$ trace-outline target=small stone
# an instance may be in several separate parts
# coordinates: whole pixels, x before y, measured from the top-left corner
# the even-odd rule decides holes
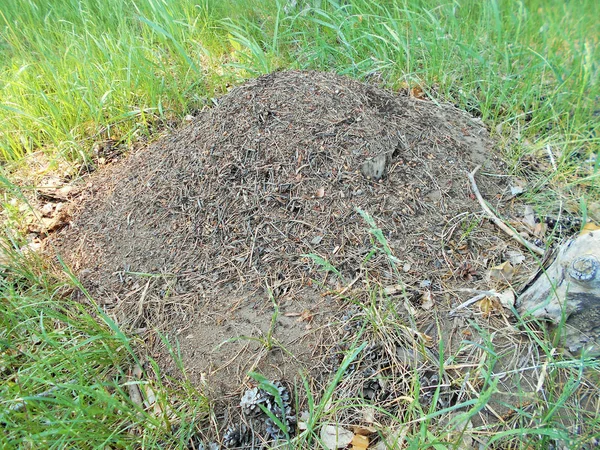
[[[510,186],[511,195],[514,196],[520,195],[521,194],[525,191],[523,187],[521,186]]]
[[[315,236],[311,241],[311,244],[314,245],[319,245],[323,239],[323,236],[317,235],[319,236]]]
[[[383,154],[375,157],[371,159],[364,161],[361,167],[361,172],[366,178],[375,180],[379,180],[384,176],[387,164],[387,154]]]
[[[51,215],[54,211],[55,207],[53,203],[46,203],[41,209],[41,213],[45,216],[47,217]]]

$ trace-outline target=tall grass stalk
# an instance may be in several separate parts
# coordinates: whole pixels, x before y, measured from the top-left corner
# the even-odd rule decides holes
[[[565,2],[560,0],[523,2],[458,0],[441,4],[432,0],[390,0],[376,3],[367,0],[306,2],[296,9],[285,8],[285,2],[239,0],[231,2],[176,0],[109,1],[88,0],[52,2],[5,0],[0,17],[0,44],[2,99],[0,103],[0,148],[3,159],[16,159],[39,148],[73,159],[81,158],[81,149],[88,151],[94,141],[109,138],[130,140],[152,131],[158,121],[199,109],[229,79],[258,75],[280,68],[333,70],[360,78],[380,77],[391,88],[419,86],[435,99],[449,100],[479,116],[490,124],[518,130],[522,139],[543,137],[554,144],[577,141],[578,150],[589,151],[598,144],[598,121],[591,121],[597,108],[599,47],[593,40],[600,32],[595,1]]]
[[[23,260],[23,256],[7,242],[3,247],[8,263],[3,264],[0,282],[0,369],[2,376],[0,387],[0,448],[130,448],[134,446],[175,448],[187,445],[191,437],[198,432],[202,421],[207,417],[208,405],[206,398],[188,384],[173,381],[163,376],[155,364],[142,364],[134,354],[135,341],[125,336],[106,314],[94,314],[83,304],[64,298],[73,286],[50,275],[48,269],[34,259]],[[138,389],[145,404],[134,401],[130,388]],[[132,375],[133,367],[145,367],[139,378]]]

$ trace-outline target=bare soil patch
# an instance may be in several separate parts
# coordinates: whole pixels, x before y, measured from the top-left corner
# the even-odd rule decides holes
[[[395,265],[419,308],[423,285],[434,296],[436,308],[447,310],[452,302],[468,296],[456,289],[478,286],[487,268],[501,260],[508,248],[505,239],[477,219],[480,208],[471,192],[465,172],[484,164],[478,186],[490,203],[500,202],[504,185],[501,166],[487,132],[480,122],[451,106],[420,100],[328,73],[290,71],[269,74],[234,89],[181,130],[93,175],[72,212],[72,223],[52,238],[56,249],[75,270],[92,296],[124,326],[146,334],[161,346],[154,329],[178,339],[184,366],[193,380],[206,379],[219,395],[236,398],[250,368],[278,380],[295,375],[300,367],[314,368],[323,343],[338,339],[327,326],[348,306],[339,296],[322,296],[328,288],[338,293],[354,281],[346,297],[369,280],[385,286],[398,283],[398,276],[385,252],[373,252],[373,236],[357,208],[373,217],[397,260]],[[321,272],[307,254],[318,255],[340,271],[340,276]],[[435,335],[431,311],[422,311],[429,331]],[[165,367],[175,368],[165,355]]]

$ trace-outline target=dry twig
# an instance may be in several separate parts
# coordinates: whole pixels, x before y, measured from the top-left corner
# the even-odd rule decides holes
[[[475,181],[475,175],[481,167],[479,164],[473,171],[467,174],[470,181],[473,191],[483,210],[494,223],[503,231],[529,250],[539,255],[544,256],[545,250],[529,242],[509,227],[496,216],[487,205],[480,192]]]

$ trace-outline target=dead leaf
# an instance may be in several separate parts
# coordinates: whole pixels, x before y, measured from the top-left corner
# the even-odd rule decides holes
[[[396,346],[396,356],[399,362],[403,364],[413,368],[422,363],[423,361],[423,356],[417,348],[406,348],[402,346]]]
[[[490,317],[493,313],[501,311],[502,306],[495,296],[486,297],[479,302],[479,308],[485,318]]]
[[[403,448],[403,446],[408,429],[408,427],[403,427],[402,429],[389,432],[387,436],[384,436],[382,440],[374,447],[374,450],[381,450],[398,449]]]
[[[160,407],[156,402],[157,397],[154,391],[148,384],[142,386],[145,395],[145,399],[144,404],[146,408],[148,408],[152,406],[155,406],[155,411],[156,409],[160,410]]]
[[[55,204],[53,203],[47,203],[43,205],[40,211],[42,215],[47,217],[51,216],[54,211],[55,207]]]
[[[526,259],[524,255],[519,251],[510,251],[506,253],[508,257],[510,262],[513,266],[516,266],[522,264],[525,260]]]
[[[323,239],[323,236],[321,235],[317,235],[311,240],[311,244],[314,245],[319,245]]]
[[[489,297],[485,297],[485,298],[478,302],[479,307],[481,312],[486,316],[486,315],[490,315],[493,309],[493,306],[492,301]]]
[[[307,322],[311,322],[313,319],[313,315],[311,311],[307,309],[303,311],[300,316],[297,320],[299,322],[303,321]]]
[[[404,291],[404,286],[399,284],[398,285],[394,285],[388,286],[384,288],[384,294],[387,295],[391,296]]]
[[[423,343],[426,347],[430,348],[433,347],[434,343],[433,338],[430,336],[426,334],[422,334]]]
[[[323,444],[325,448],[332,450],[344,448],[348,446],[353,440],[355,436],[354,433],[341,427],[332,425],[326,425],[321,428],[320,436]]]
[[[369,424],[374,424],[375,422],[375,409],[371,407],[365,407],[363,410],[363,421]],[[355,433],[360,434],[362,433],[357,432],[355,427]]]
[[[546,233],[547,229],[547,225],[544,223],[536,223],[533,229],[533,232],[534,236],[539,238],[543,237]]]
[[[129,396],[132,402],[137,405],[142,406],[144,402],[141,391],[138,384],[134,382],[130,382],[127,386]],[[137,364],[131,369],[130,376],[135,379],[141,379],[143,372],[140,365]]]
[[[519,178],[513,178],[513,179],[509,187],[510,187],[511,195],[514,197],[518,196],[526,191],[527,181],[523,179]]]
[[[356,435],[367,436],[371,435],[377,432],[377,429],[373,427],[369,427],[361,426],[358,425],[353,427],[353,431]],[[372,408],[366,408],[373,411],[374,414],[374,409]],[[369,422],[372,423],[374,422]]]
[[[164,412],[160,402],[157,401],[157,397],[155,392],[149,384],[146,384],[142,386],[145,395],[145,399],[144,404],[147,410],[151,410],[149,409],[152,408],[154,415],[158,417],[164,416]],[[170,411],[170,408],[167,404],[166,411]]]
[[[139,406],[143,406],[143,401],[142,397],[141,392],[137,384],[133,383],[127,385],[128,393],[130,398],[133,403]]]
[[[310,419],[310,415],[309,415],[308,411],[301,411],[297,425],[297,426],[300,431],[303,431],[309,428],[307,424]]]
[[[38,252],[42,247],[43,245],[41,242],[33,241],[20,248],[20,252],[24,255],[34,254]]]
[[[495,294],[495,296],[499,301],[502,305],[504,307],[508,309],[510,309],[514,307],[515,303],[515,295],[512,289],[507,289],[502,292],[498,293]]]
[[[203,388],[207,388],[208,385],[208,381],[206,372],[201,372],[200,377],[200,384]]]
[[[530,230],[533,230],[536,224],[536,222],[535,217],[536,217],[534,209],[530,205],[526,205],[524,209],[523,222]]]
[[[137,364],[133,367],[132,372],[132,376],[138,379],[141,379],[143,374],[143,371],[140,365],[138,364]]]
[[[496,281],[505,282],[509,283],[512,279],[516,271],[509,261],[506,261],[501,264],[497,266],[491,268],[488,273],[488,281]]]
[[[523,187],[519,186],[510,186],[511,195],[514,197],[521,194],[525,191]]]
[[[351,442],[353,450],[365,450],[368,448],[369,444],[369,440],[367,436],[359,435],[355,435]]]
[[[325,191],[323,187],[321,187],[317,189],[316,193],[316,197],[319,198],[323,198],[325,194]]]
[[[428,290],[422,295],[421,300],[421,307],[425,310],[430,310],[433,306],[434,305],[433,298],[431,293],[432,292]]]
[[[70,219],[70,217],[65,210],[61,210],[52,217],[42,217],[39,223],[35,223],[29,226],[29,229],[31,232],[44,234],[53,232],[67,225]]]
[[[596,221],[600,221],[600,202],[589,202],[587,206],[588,217],[589,217]]]
[[[584,226],[580,234],[581,235],[583,235],[589,233],[593,231],[600,230],[600,226],[599,226],[593,222],[587,222]]]
[[[470,261],[464,261],[458,269],[457,272],[458,275],[465,280],[470,281],[477,275],[477,271],[475,267],[474,268]]]
[[[413,86],[410,92],[412,97],[422,100],[426,98],[425,94],[423,90],[420,85],[416,85],[414,86]]]

